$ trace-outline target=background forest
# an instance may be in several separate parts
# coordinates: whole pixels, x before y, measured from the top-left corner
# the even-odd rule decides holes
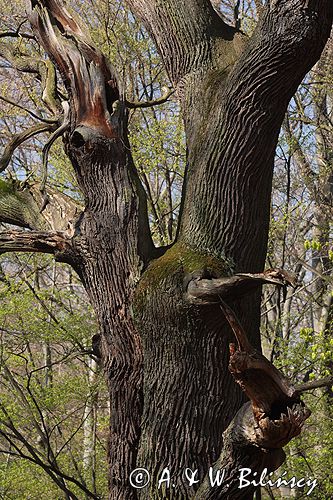
[[[98,332],[92,311],[79,280],[70,267],[57,263],[45,256],[9,254],[0,255],[0,498],[8,500],[62,498],[61,484],[69,484],[78,498],[107,498],[106,455],[109,401],[93,338]],[[321,59],[305,79],[292,100],[282,128],[276,155],[269,249],[266,268],[283,268],[295,275],[295,286],[287,291],[266,287],[262,297],[262,346],[265,354],[297,384],[331,375],[333,363],[332,323],[333,319],[332,288],[333,249],[332,238],[333,174],[333,71],[332,67],[333,43],[331,38]],[[151,226],[156,244],[172,243],[176,230],[185,158],[184,132],[178,106],[156,50],[146,32],[119,0],[85,0],[69,3],[89,28],[93,41],[112,62],[127,88],[126,99],[130,108],[129,128],[133,154],[148,196]],[[23,1],[0,1],[1,22],[0,33],[0,198],[14,196],[1,179],[10,179],[15,186],[40,179],[45,173],[43,162],[48,164],[46,181],[50,190],[56,188],[81,203],[80,195],[59,138],[53,141],[58,119],[53,85],[66,95],[60,79],[31,32]],[[310,498],[327,499],[333,497],[332,388],[312,390],[304,396],[312,414],[306,424],[304,432],[289,445],[287,462],[281,467],[289,476],[315,477],[319,484]],[[230,24],[240,26],[245,33],[251,33],[260,14],[260,0],[223,0],[214,2]],[[278,498],[287,492],[262,490],[263,498]],[[292,495],[302,498],[306,493],[292,491]]]

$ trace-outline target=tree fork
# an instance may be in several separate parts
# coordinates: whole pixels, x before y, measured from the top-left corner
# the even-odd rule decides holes
[[[223,22],[207,0],[187,0],[181,4],[173,0],[127,1],[141,17],[155,39],[165,65],[181,99],[188,145],[188,161],[177,242],[159,258],[153,246],[149,229],[145,195],[131,157],[127,135],[125,102],[114,71],[69,13],[54,0],[32,1],[31,21],[35,34],[60,71],[70,97],[69,127],[64,137],[66,151],[73,164],[78,182],[85,198],[85,208],[73,226],[71,246],[76,255],[76,267],[93,304],[102,334],[101,350],[109,384],[111,408],[109,459],[110,499],[159,498],[165,493],[157,490],[157,476],[164,466],[175,472],[177,489],[167,493],[172,498],[186,498],[194,494],[181,476],[184,467],[197,468],[202,475],[221,454],[222,434],[245,400],[241,391],[237,391],[228,369],[228,348],[232,335],[225,316],[216,304],[206,305],[190,304],[183,290],[186,276],[197,273],[219,280],[238,274],[258,274],[263,270],[267,241],[273,157],[280,125],[289,100],[305,73],[318,58],[330,31],[333,7],[329,0],[279,0],[270,2],[250,40]],[[233,303],[251,344],[259,348],[260,288],[240,298],[236,293]],[[136,466],[150,468],[152,483],[148,490],[139,492],[129,485],[129,475]]]

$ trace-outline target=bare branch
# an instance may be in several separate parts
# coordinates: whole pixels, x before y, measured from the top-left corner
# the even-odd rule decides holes
[[[45,123],[54,124],[58,123],[59,119],[57,118],[51,119],[45,118],[39,115],[25,107],[7,97],[0,95],[0,100],[1,100],[22,110],[26,112],[31,116]]]
[[[84,492],[88,498],[92,498],[98,500],[98,497],[88,489],[74,477],[67,474],[62,471],[55,460],[54,461],[47,459],[43,460],[40,453],[23,435],[18,429],[10,418],[4,406],[0,405],[3,413],[4,413],[8,421],[1,420],[1,423],[13,432],[11,433],[0,430],[0,434],[16,449],[19,456],[33,462],[44,470],[56,483],[64,492],[69,494],[68,498],[75,500],[79,500],[77,496],[67,488],[65,480],[74,484]],[[16,440],[23,445],[30,455],[25,454],[23,450],[18,447],[15,443]]]
[[[175,92],[173,89],[169,91],[164,95],[159,98],[152,101],[145,101],[147,102],[141,101],[125,101],[126,106],[131,109],[143,108],[147,108],[162,104],[166,102],[167,102],[170,97]]]
[[[13,32],[7,31],[9,32],[4,32],[0,33],[0,38],[10,37],[11,38],[22,38],[32,40],[36,39],[35,38],[33,35],[26,33],[21,33]]]
[[[9,164],[15,149],[27,140],[41,133],[55,130],[55,124],[45,123],[47,124],[42,124],[34,125],[34,126],[15,135],[13,137],[8,143],[5,148],[2,156],[0,159],[0,172],[2,172],[6,169]]]
[[[303,151],[299,142],[290,125],[289,117],[286,117],[284,123],[284,129],[289,142],[293,145],[292,149],[292,153],[300,169],[303,178],[305,183],[310,191],[316,196],[316,185],[317,175],[312,169]]]
[[[333,385],[333,377],[331,376],[332,377],[328,377],[317,380],[310,381],[296,386],[296,392],[300,394],[304,392],[324,387],[329,387]]]
[[[26,23],[27,19],[24,19],[19,25],[15,31],[8,31],[0,33],[0,38],[9,37],[31,39],[35,40],[35,38],[33,35],[26,33],[21,33],[20,31],[22,26]]]

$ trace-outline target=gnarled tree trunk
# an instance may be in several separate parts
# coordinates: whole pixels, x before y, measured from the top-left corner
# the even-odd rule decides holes
[[[142,20],[155,41],[180,101],[184,118],[188,153],[179,228],[175,243],[169,249],[155,249],[149,231],[145,194],[132,161],[128,140],[124,94],[111,67],[71,15],[55,0],[32,1],[31,23],[41,43],[60,71],[70,96],[69,123],[63,140],[85,200],[85,208],[68,229],[47,223],[52,239],[30,224],[30,250],[55,252],[57,259],[71,263],[81,277],[95,310],[101,329],[101,352],[109,386],[111,406],[109,456],[110,499],[159,498],[192,498],[199,487],[198,498],[250,498],[253,488],[237,491],[236,476],[241,463],[259,472],[265,467],[273,471],[283,460],[282,445],[299,432],[308,413],[302,409],[297,392],[259,356],[260,286],[267,279],[261,274],[256,286],[238,286],[235,274],[261,273],[264,267],[268,232],[274,153],[283,117],[289,101],[305,74],[319,58],[331,30],[333,7],[331,0],[270,0],[251,38],[224,23],[208,0],[127,0],[128,5]],[[237,413],[246,398],[229,373],[229,345],[234,338],[228,322],[234,316],[219,304],[221,296],[230,303],[248,336],[233,354],[232,373],[253,402]],[[203,481],[209,467],[216,461],[222,468],[227,463],[229,480],[220,491],[198,483],[190,485],[184,469],[199,470],[196,479]],[[142,466],[150,472],[150,484],[137,490],[129,480],[132,470]],[[29,246],[24,236],[10,238],[6,234],[0,242],[4,251]],[[170,484],[158,489],[158,480],[164,467],[172,474]],[[273,391],[258,396],[262,376]],[[271,434],[270,420],[275,420],[279,436]],[[221,289],[221,278],[229,278],[231,285]],[[223,450],[223,433],[236,415],[224,438],[225,446]]]

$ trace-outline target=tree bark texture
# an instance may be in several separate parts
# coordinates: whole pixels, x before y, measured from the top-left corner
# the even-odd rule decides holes
[[[271,0],[266,7],[251,38],[224,23],[208,0],[163,1],[128,0],[127,4],[144,23],[154,39],[181,103],[187,140],[187,164],[177,241],[167,250],[154,248],[149,229],[145,195],[132,159],[128,142],[125,98],[114,71],[73,17],[55,0],[32,1],[31,22],[36,36],[61,73],[70,98],[69,126],[64,136],[65,149],[73,164],[78,182],[85,199],[85,208],[67,230],[71,251],[62,258],[72,263],[82,280],[94,307],[101,331],[101,351],[109,387],[111,404],[109,458],[110,499],[163,498],[177,499],[192,498],[198,485],[190,487],[183,472],[186,467],[197,470],[202,480],[213,462],[222,463],[227,455],[230,477],[235,477],[237,466],[249,457],[251,466],[260,469],[268,456],[272,471],[281,463],[281,447],[264,440],[253,429],[262,418],[272,419],[271,408],[284,393],[278,389],[261,412],[255,413],[257,397],[242,381],[242,370],[250,370],[258,355],[241,346],[235,359],[243,368],[234,368],[233,375],[253,402],[237,413],[246,399],[229,372],[229,345],[234,339],[225,311],[218,302],[200,304],[189,300],[190,281],[234,279],[234,274],[263,273],[267,243],[274,153],[281,124],[289,101],[305,74],[319,58],[331,29],[333,13],[332,0]],[[233,290],[222,299],[231,303],[248,336],[248,343],[260,352],[260,280],[246,295]],[[150,471],[151,482],[144,490],[134,489],[129,482],[130,473],[137,467],[145,467]],[[204,492],[202,498],[250,498],[253,492],[244,490],[235,497],[234,490],[224,486],[224,491]],[[158,476],[165,466],[170,470],[175,487],[169,490],[158,489]],[[244,415],[254,437],[245,439],[239,424]],[[231,433],[222,435],[236,414]],[[287,391],[290,405],[301,403]],[[282,415],[273,418],[293,420],[292,414]],[[271,368],[265,368],[262,375],[269,378]],[[300,430],[303,415],[296,426]]]

